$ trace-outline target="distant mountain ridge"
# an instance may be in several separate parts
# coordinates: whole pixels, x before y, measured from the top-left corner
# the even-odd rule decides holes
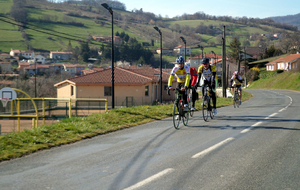
[[[284,16],[270,17],[269,18],[274,20],[275,22],[282,23],[298,27],[299,30],[300,28],[300,12],[299,14],[291,15]]]

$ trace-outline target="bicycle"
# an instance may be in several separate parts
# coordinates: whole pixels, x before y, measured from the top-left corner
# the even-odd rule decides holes
[[[212,120],[214,117],[214,115],[212,111],[211,100],[209,93],[209,87],[206,83],[204,86],[202,86],[204,89],[204,93],[202,98],[203,98],[202,106],[202,110],[203,116],[204,121],[208,121],[208,118],[209,114]]]
[[[193,117],[194,111],[195,110],[191,110],[192,106],[191,102],[192,96],[191,98],[192,94],[190,92],[188,95],[188,105],[190,116]]]
[[[240,103],[239,100],[238,88],[235,86],[236,87],[232,87],[234,88],[233,103],[234,108],[239,108]]]
[[[174,103],[173,110],[173,124],[175,129],[179,129],[179,125],[181,120],[185,126],[187,126],[189,117],[190,108],[189,107],[189,111],[184,111],[184,104],[181,97],[182,97],[182,94],[178,93],[182,90],[178,88],[175,89],[177,96],[177,97]],[[170,90],[168,88],[167,92],[169,96],[170,94]],[[185,93],[187,93],[186,91]]]

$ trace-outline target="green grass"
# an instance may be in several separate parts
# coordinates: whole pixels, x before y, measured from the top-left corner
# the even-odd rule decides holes
[[[158,120],[172,116],[173,104],[164,104],[166,105],[148,106],[141,106],[125,108],[120,108],[112,110],[106,113],[89,115],[88,117],[74,117],[69,119],[65,119],[58,123],[46,126],[42,126],[29,130],[25,130],[21,132],[15,132],[5,135],[0,136],[0,161],[7,160],[19,157],[44,149],[48,149],[52,147],[75,142],[80,140],[107,133],[153,121]],[[232,104],[232,99],[224,98],[217,98],[217,107],[223,107]],[[247,100],[251,97],[251,93],[243,92],[243,100]],[[201,105],[201,101],[196,101],[196,110],[200,110]]]
[[[273,72],[269,71],[265,71],[260,73],[260,79],[256,81],[252,82],[249,88],[253,88],[272,89],[282,89],[291,90],[300,91],[300,73],[298,72],[288,72],[278,73],[275,71]]]
[[[1,0],[0,3],[0,12],[5,14],[9,13],[12,5],[13,5],[13,1],[11,0]]]

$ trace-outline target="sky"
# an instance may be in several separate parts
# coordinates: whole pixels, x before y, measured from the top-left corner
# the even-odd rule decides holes
[[[177,16],[181,16],[185,13],[188,14],[193,14],[197,12],[202,12],[209,15],[216,16],[222,16],[241,17],[245,16],[249,18],[264,18],[278,16],[294,15],[300,13],[300,0],[202,0],[204,1],[196,0],[117,0],[126,5],[126,10],[129,11],[136,9],[140,10],[142,8],[144,12],[149,12],[153,13],[158,16],[166,17],[166,15],[170,18]]]

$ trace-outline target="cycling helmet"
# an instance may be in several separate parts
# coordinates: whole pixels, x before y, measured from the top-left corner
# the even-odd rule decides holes
[[[238,75],[239,73],[240,72],[236,71],[235,70],[234,75]]]
[[[177,63],[184,63],[185,60],[184,59],[182,56],[179,56],[176,60]]]
[[[207,58],[203,58],[202,61],[203,64],[209,63],[209,59]]]

